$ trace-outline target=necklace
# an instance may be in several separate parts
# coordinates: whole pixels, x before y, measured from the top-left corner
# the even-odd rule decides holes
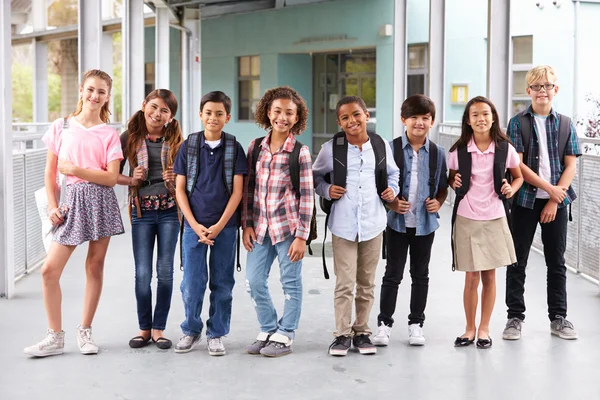
[[[147,136],[147,140],[154,143],[163,143],[165,141],[165,137],[163,136],[158,137],[156,140],[153,140],[150,135],[149,133]]]

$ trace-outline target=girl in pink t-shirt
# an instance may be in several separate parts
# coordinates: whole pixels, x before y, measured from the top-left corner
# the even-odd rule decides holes
[[[107,125],[109,114],[109,103],[112,80],[108,74],[99,70],[90,70],[83,75],[77,110],[67,118],[55,121],[42,139],[49,146],[45,172],[45,184],[49,202],[48,213],[51,223],[57,227],[53,237],[53,241],[42,269],[43,294],[48,321],[47,337],[40,342],[24,349],[26,354],[41,357],[63,353],[65,333],[62,329],[60,277],[65,266],[76,247],[83,242],[90,241],[86,263],[86,282],[82,320],[77,329],[77,341],[81,354],[94,354],[99,351],[92,338],[91,324],[98,304],[102,288],[104,262],[110,237],[124,232],[120,211],[113,187],[117,182],[120,162],[123,157],[118,133]],[[57,170],[66,181],[65,204],[59,204],[55,196],[57,185]]]
[[[463,116],[461,138],[451,147],[448,160],[449,176],[449,184],[455,191],[463,186],[459,169],[458,153],[466,148],[471,158],[471,175],[467,191],[458,204],[453,231],[453,264],[457,270],[466,272],[463,300],[466,318],[466,332],[454,341],[456,347],[468,346],[473,343],[477,337],[477,348],[490,348],[492,343],[489,333],[489,324],[496,296],[495,268],[514,264],[516,260],[514,245],[510,231],[503,202],[494,186],[494,158],[499,146],[507,146],[506,167],[514,178],[510,184],[503,178],[500,190],[501,195],[507,199],[517,192],[524,181],[519,167],[520,158],[507,137],[502,132],[499,125],[499,118],[493,103],[484,97],[475,97],[467,103]],[[478,329],[475,324],[478,299],[478,287],[481,280],[483,286],[481,298],[481,319]]]

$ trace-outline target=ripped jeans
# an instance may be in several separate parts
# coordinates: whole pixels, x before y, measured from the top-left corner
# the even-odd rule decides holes
[[[300,319],[302,299],[302,260],[295,262],[291,262],[288,256],[288,251],[295,237],[291,236],[282,242],[272,244],[268,231],[262,244],[254,243],[254,249],[248,253],[246,269],[246,284],[257,313],[258,320],[261,326],[261,332],[272,334],[279,333],[293,340]],[[283,314],[279,320],[269,292],[268,279],[272,264],[276,256],[279,262],[280,277],[285,299],[284,303]]]

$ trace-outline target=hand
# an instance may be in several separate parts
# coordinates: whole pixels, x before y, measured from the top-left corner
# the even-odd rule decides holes
[[[208,239],[213,240],[217,237],[224,227],[218,224],[215,224],[208,228],[208,232],[210,232],[207,236]]]
[[[396,206],[394,209],[395,212],[402,215],[406,214],[410,209],[411,205],[411,203],[407,201],[403,198],[399,198],[397,202]]]
[[[64,217],[60,210],[60,208],[56,207],[51,209],[48,212],[48,216],[50,221],[53,226],[57,226],[62,224],[64,221]]]
[[[559,204],[563,202],[566,196],[566,192],[568,189],[568,187],[562,186],[551,186],[551,189],[547,192],[550,196],[551,200],[552,200],[558,204]]]
[[[435,213],[438,212],[441,207],[441,206],[440,202],[436,199],[430,200],[432,199],[427,198],[426,201],[426,208],[427,212],[431,213]]]
[[[550,200],[543,209],[540,216],[540,223],[549,223],[555,220],[556,215],[558,206],[558,203],[554,202],[555,201]]]
[[[130,186],[136,186],[138,185],[145,179],[146,175],[146,169],[142,166],[137,166],[134,170],[133,172],[131,181]]]
[[[456,189],[461,187],[462,186],[462,182],[460,173],[456,173],[454,177],[454,181],[452,183],[452,189],[456,191]]]
[[[254,242],[256,242],[256,235],[254,230],[253,227],[246,227],[243,231],[242,241],[245,249],[249,252],[253,251],[254,246]]]
[[[346,189],[340,186],[335,185],[331,185],[329,189],[329,197],[332,199],[336,200],[340,198],[345,194],[346,190]]]
[[[511,198],[514,194],[512,188],[512,186],[508,183],[507,179],[502,179],[503,184],[501,188],[501,192],[506,198],[507,199]]]
[[[212,245],[213,243],[209,238],[208,240],[208,236],[211,232],[205,227],[201,224],[196,224],[193,228],[194,232],[196,233],[199,238],[198,242],[208,245]]]
[[[175,181],[176,175],[173,171],[173,168],[168,168],[170,169],[164,170],[162,175],[164,180],[168,182],[174,183]]]
[[[304,256],[306,249],[306,241],[300,238],[295,238],[290,247],[287,254],[291,262],[296,262],[302,260]]]
[[[63,175],[68,176],[76,175],[77,167],[69,161],[68,161],[64,159],[59,159],[58,162],[58,168],[59,172]]]
[[[393,201],[396,196],[391,188],[387,187],[389,188],[385,189],[381,195],[381,197],[384,201],[389,202]]]

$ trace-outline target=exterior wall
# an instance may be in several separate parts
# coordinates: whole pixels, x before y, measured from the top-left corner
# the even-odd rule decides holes
[[[202,21],[202,72],[203,92],[220,89],[230,95],[234,104],[231,121],[227,126],[227,130],[236,135],[244,147],[254,138],[265,134],[252,122],[237,120],[237,56],[259,55],[261,59],[261,92],[280,84],[293,86],[312,105],[312,53],[342,51],[353,49],[375,48],[377,56],[377,131],[385,137],[392,139],[393,63],[393,37],[380,37],[379,28],[385,24],[393,24],[394,2],[390,0],[374,0],[367,2],[359,0],[339,0],[330,2],[236,15],[231,15]],[[301,137],[303,143],[312,146],[312,124]],[[322,37],[348,35],[346,40],[317,40]]]
[[[410,44],[429,43],[429,26],[430,4],[430,0],[407,0],[407,43]]]

